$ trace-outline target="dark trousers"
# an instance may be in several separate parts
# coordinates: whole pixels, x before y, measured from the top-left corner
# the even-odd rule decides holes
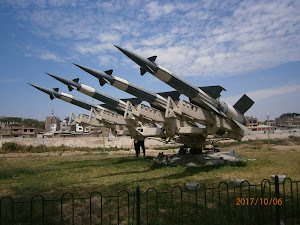
[[[144,140],[139,140],[136,142],[135,140],[134,145],[134,146],[136,153],[137,158],[140,154],[140,148],[142,148],[144,157],[146,153],[145,149]]]

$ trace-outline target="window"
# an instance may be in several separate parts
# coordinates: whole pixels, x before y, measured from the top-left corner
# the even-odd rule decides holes
[[[33,132],[33,129],[30,129],[30,132]]]
[[[27,132],[27,129],[24,129],[24,132]]]

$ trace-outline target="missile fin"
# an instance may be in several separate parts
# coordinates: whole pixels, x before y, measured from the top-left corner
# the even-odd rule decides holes
[[[154,56],[152,56],[148,58],[146,58],[152,62],[156,62],[155,61],[157,57],[156,55]]]
[[[99,78],[100,87],[101,86],[103,86],[106,82],[103,78]]]
[[[129,101],[135,106],[141,103],[143,101],[141,99],[137,98],[127,98],[123,99],[120,99],[125,102]]]
[[[68,90],[71,91],[74,89],[72,86],[68,85]]]
[[[233,119],[233,120],[237,126],[238,125],[245,133],[252,134],[244,125]]]
[[[141,75],[143,76],[147,71],[148,70],[146,70],[141,67],[140,70]]]
[[[110,70],[104,71],[106,74],[111,75],[112,75],[113,71],[111,68]]]
[[[49,94],[50,99],[53,100],[55,98],[53,94]]]
[[[174,101],[179,101],[179,98],[181,94],[177,91],[171,91],[169,92],[163,92],[157,93],[160,95],[166,98],[168,98],[169,95]]]
[[[54,91],[58,92],[59,90],[59,88],[53,88]]]
[[[216,99],[217,98],[221,96],[221,94],[220,94],[223,90],[226,91],[226,89],[221,86],[217,85],[215,86],[209,86],[199,87],[200,89],[211,96]]]
[[[79,78],[77,78],[73,79],[74,82],[78,83],[79,82]]]
[[[235,103],[235,105],[233,107],[243,114],[251,108],[251,107],[254,103],[255,102],[251,99],[245,94]]]

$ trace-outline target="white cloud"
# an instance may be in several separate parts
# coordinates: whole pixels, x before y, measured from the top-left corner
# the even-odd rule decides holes
[[[273,98],[279,95],[283,95],[288,94],[295,92],[299,92],[300,94],[300,85],[285,85],[285,86],[274,88],[270,88],[256,91],[250,92],[247,94],[251,97],[256,101],[261,101],[269,98]]]
[[[257,90],[246,93],[255,103],[264,102],[265,102],[269,99],[273,99],[278,97],[279,96],[287,95],[293,93],[298,93],[300,96],[300,84],[297,84],[293,85],[284,85],[280,87],[275,87]],[[234,105],[239,99],[243,94],[239,95],[228,97],[221,99],[232,105]]]
[[[185,2],[163,1],[148,1],[144,2],[132,0],[128,3],[123,1],[105,2],[95,2],[92,6],[89,2],[73,0],[25,1],[17,0],[14,4],[10,1],[5,1],[6,6],[14,8],[12,16],[28,21],[29,30],[46,42],[49,47],[53,46],[57,47],[56,43],[67,48],[69,53],[86,55],[113,54],[115,50],[112,44],[118,44],[144,56],[158,55],[157,62],[182,76],[196,76],[211,77],[229,76],[259,69],[265,69],[286,63],[300,60],[300,6],[299,1],[292,0],[286,1],[275,0],[257,1],[189,1]],[[54,56],[48,55],[42,57],[57,60]],[[64,56],[65,59],[71,56]]]
[[[281,86],[257,90],[246,93],[255,103],[246,113],[245,115],[258,117],[262,121],[266,120],[266,115],[267,113],[271,114],[271,119],[274,119],[284,113],[291,112],[299,112],[300,108],[299,104],[297,104],[298,100],[300,97],[300,84],[295,84],[293,85],[285,85]],[[233,96],[224,98],[222,100],[232,105],[234,105],[240,98],[243,94]]]
[[[44,60],[49,60],[59,62],[63,62],[63,60],[59,57],[53,53],[49,52],[44,52],[46,53],[41,53],[38,57]]]

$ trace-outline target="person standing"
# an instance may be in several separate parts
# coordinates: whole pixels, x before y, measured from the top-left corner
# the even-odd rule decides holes
[[[145,146],[144,139],[143,140],[139,140],[139,146],[142,148],[143,152],[144,157],[146,152],[145,151]]]
[[[139,157],[140,151],[140,149],[139,140],[134,140],[134,146],[136,154],[136,157]]]

